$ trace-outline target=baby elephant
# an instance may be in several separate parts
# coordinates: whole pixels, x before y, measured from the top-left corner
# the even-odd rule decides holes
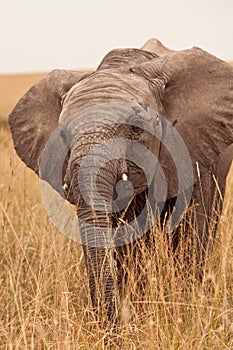
[[[199,268],[199,274],[212,245],[222,207],[226,180],[233,156],[233,68],[228,64],[197,47],[182,51],[173,51],[164,47],[157,39],[151,39],[140,49],[117,49],[108,53],[94,72],[85,72],[58,70],[53,71],[32,87],[19,101],[8,118],[16,151],[22,160],[43,179],[65,204],[67,200],[76,205],[77,215],[63,226],[71,237],[82,244],[83,248],[93,306],[100,320],[107,319],[110,325],[116,324],[119,313],[119,290],[121,283],[124,257],[129,246],[132,255],[156,222],[164,229],[164,235],[171,231],[175,250],[180,243],[180,227],[184,228],[188,240],[192,234],[196,264]],[[54,221],[64,219],[65,209],[59,209],[59,215],[55,215]],[[48,195],[49,211],[58,197]]]

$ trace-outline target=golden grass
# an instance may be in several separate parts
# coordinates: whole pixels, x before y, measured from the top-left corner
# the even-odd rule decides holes
[[[1,292],[0,305],[1,312],[0,321],[0,349],[102,349],[106,334],[98,329],[93,316],[86,274],[81,247],[58,232],[49,221],[41,203],[37,178],[18,158],[14,152],[8,129],[2,128],[0,133],[1,159],[0,212],[1,239],[0,244],[0,260],[1,264],[0,277]],[[148,280],[143,300],[138,299],[135,276],[131,275],[123,306],[123,315],[124,323],[119,330],[120,345],[112,348],[122,349],[233,349],[233,241],[232,237],[233,215],[233,168],[228,180],[227,193],[222,221],[215,244],[214,250],[205,273],[206,277],[202,285],[189,284],[175,274],[175,267],[170,259],[162,236],[157,238],[157,247],[154,254],[143,251],[141,264],[144,260],[144,270]],[[131,301],[129,295],[133,296]]]
[[[13,108],[17,101],[29,88],[31,86],[37,81],[44,77],[46,73],[27,73],[29,74],[6,75],[0,75],[0,120],[6,120],[7,116]]]
[[[41,202],[37,177],[22,163],[14,152],[8,128],[0,124],[0,152],[1,156],[0,173],[0,288],[0,349],[65,349],[103,349],[106,333],[98,329],[92,310],[87,277],[81,247],[61,234],[50,222]],[[163,236],[158,233],[156,250],[152,253],[143,249],[141,263],[147,278],[147,286],[144,297],[137,295],[137,280],[132,272],[125,293],[122,316],[123,322],[117,338],[118,344],[111,349],[143,349],[152,350],[183,349],[193,350],[211,349],[215,350],[233,349],[233,196],[233,167],[228,177],[227,191],[222,218],[213,251],[205,273],[205,278],[201,285],[189,282],[176,274],[176,268],[169,256]],[[0,109],[4,116],[14,105],[13,95],[7,93],[5,103]],[[20,86],[20,80],[14,96],[16,100],[29,86]],[[4,92],[1,82],[5,80],[0,77],[0,97]],[[6,90],[13,84],[6,80]],[[34,76],[35,80],[40,77]]]

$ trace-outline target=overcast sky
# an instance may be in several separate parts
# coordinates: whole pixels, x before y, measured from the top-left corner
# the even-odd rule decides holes
[[[118,47],[139,47],[148,39],[152,37],[158,38],[167,46],[174,49],[181,49],[198,46],[226,60],[233,60],[233,0],[179,0],[171,1],[163,0],[159,1],[153,0],[44,0],[37,1],[31,0],[0,0],[0,51],[0,73],[47,71],[55,68],[74,69],[95,67],[109,50]]]

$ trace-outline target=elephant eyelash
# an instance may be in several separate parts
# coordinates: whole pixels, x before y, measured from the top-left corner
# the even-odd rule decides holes
[[[131,126],[133,132],[136,134],[141,134],[143,131],[142,127],[134,125]]]
[[[131,128],[133,132],[133,133],[137,134],[141,134],[143,131],[143,125],[141,120],[137,118],[135,118],[131,120],[132,126],[131,124]]]

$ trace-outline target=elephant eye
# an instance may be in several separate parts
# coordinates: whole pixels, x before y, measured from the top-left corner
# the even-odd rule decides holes
[[[141,120],[137,118],[136,120],[136,118],[131,120],[132,125],[131,126],[132,132],[138,135],[142,133],[143,131],[143,125]]]

